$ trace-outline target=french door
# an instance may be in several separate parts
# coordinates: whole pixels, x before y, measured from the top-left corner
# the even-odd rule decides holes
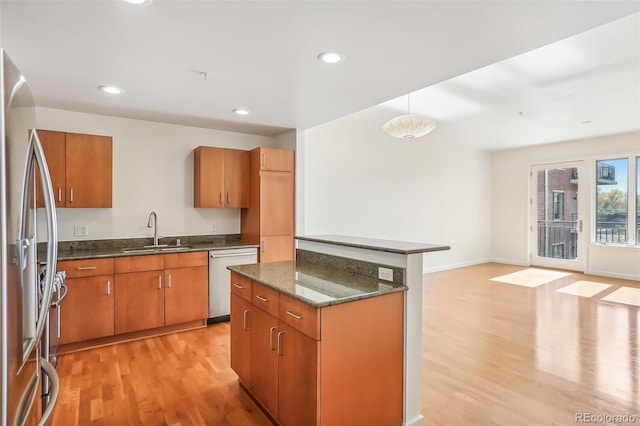
[[[541,266],[580,271],[584,271],[586,264],[586,233],[582,231],[588,227],[585,217],[588,210],[586,203],[588,199],[588,186],[583,161],[575,161],[531,166],[530,223],[530,248],[531,264]],[[579,186],[583,186],[580,193]]]

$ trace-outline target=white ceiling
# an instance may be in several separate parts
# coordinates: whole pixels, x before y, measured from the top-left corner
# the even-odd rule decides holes
[[[540,143],[599,134],[638,130],[638,19],[639,1],[341,1],[155,1],[147,6],[134,6],[121,1],[0,1],[0,43],[23,71],[40,106],[275,136],[288,128],[308,128],[368,108],[409,92],[419,91],[411,98],[414,111],[431,115],[438,120],[438,132],[478,143],[481,148],[497,149],[518,144]],[[316,58],[320,51],[339,50],[347,59],[339,65],[321,64]],[[115,84],[126,91],[118,97],[97,91],[100,84]],[[514,58],[515,56],[595,28],[590,32],[548,47],[551,57],[543,53],[547,48]],[[241,105],[253,111],[248,117],[236,117],[230,110]],[[385,104],[391,116],[406,105],[405,101]],[[609,29],[595,27],[627,17]],[[204,80],[198,72],[212,72],[212,78]],[[523,129],[527,137],[513,140]],[[477,72],[450,79],[480,68]],[[592,123],[575,125],[591,119]]]

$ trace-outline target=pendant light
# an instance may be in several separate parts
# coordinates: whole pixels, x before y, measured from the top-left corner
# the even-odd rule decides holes
[[[415,115],[410,113],[410,94],[407,94],[407,106],[408,114],[397,116],[386,122],[383,127],[383,130],[391,136],[402,139],[414,139],[425,135],[432,131],[435,127],[435,121],[428,118]]]

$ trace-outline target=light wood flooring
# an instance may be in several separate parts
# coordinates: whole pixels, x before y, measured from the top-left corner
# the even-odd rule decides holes
[[[640,425],[640,364],[638,360],[640,307],[601,300],[608,294],[621,288],[640,288],[639,282],[573,274],[534,288],[498,282],[489,279],[526,268],[497,264],[486,264],[425,275],[423,331],[423,411],[426,425],[575,425],[577,413],[614,416],[635,415]],[[57,367],[62,381],[60,397],[52,425],[267,425],[272,424],[239,387],[237,377],[229,367],[229,324],[219,324],[206,328],[63,355]],[[581,280],[613,284],[593,297],[583,297],[554,291]]]

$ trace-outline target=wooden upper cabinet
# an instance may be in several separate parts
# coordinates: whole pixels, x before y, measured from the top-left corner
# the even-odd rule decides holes
[[[66,133],[57,131],[39,130],[37,132],[43,149],[47,163],[52,183],[52,188],[56,207],[61,208],[66,206]],[[42,192],[39,181],[37,181],[37,207],[44,207],[44,202]]]
[[[100,136],[44,130],[37,130],[44,151],[52,181],[52,186],[56,207],[99,208],[112,208],[112,138],[107,136]],[[41,189],[38,184],[37,197],[37,207],[44,207]]]
[[[194,150],[194,208],[243,208],[248,206],[248,187],[249,151],[200,146]]]
[[[294,203],[295,191],[294,158],[294,151],[288,150],[261,147],[250,151],[250,184],[249,207],[241,211],[241,232],[242,240],[246,242],[260,244],[259,255],[259,262],[289,260],[293,259],[295,207]]]
[[[261,225],[261,234],[268,236],[274,236],[293,235],[294,229],[294,177],[292,173],[269,172],[262,172],[260,180],[260,195]]]
[[[89,207],[100,208],[112,208],[112,137],[70,133],[66,133],[66,182],[68,194],[67,201],[67,207],[85,208]]]
[[[294,151],[281,149],[260,147],[259,149],[260,159],[260,170],[285,171],[294,172]]]

